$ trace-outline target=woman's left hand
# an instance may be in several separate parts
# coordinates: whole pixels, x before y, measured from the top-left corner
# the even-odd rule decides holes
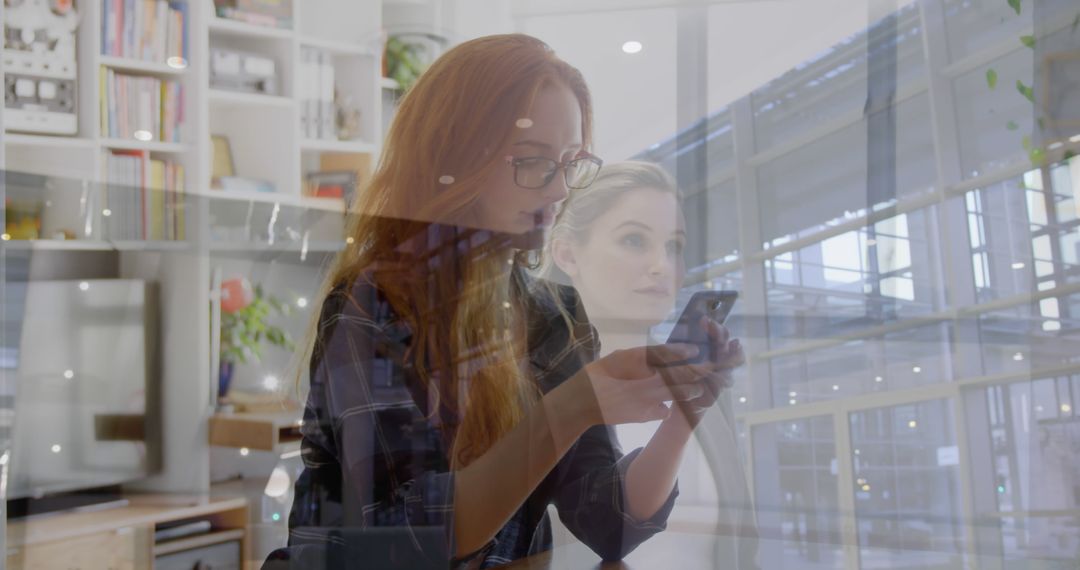
[[[681,410],[683,415],[691,426],[695,426],[705,414],[716,402],[723,390],[731,388],[734,383],[732,370],[745,363],[745,355],[739,339],[731,339],[728,329],[714,320],[703,317],[700,324],[710,340],[709,357],[706,363],[694,365],[703,379],[705,390],[701,396],[682,402],[673,402],[673,412]]]

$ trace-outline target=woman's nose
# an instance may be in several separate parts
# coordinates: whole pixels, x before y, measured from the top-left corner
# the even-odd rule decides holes
[[[569,190],[562,172],[560,171],[544,189],[544,199],[548,204],[560,202],[568,198]]]
[[[666,253],[661,251],[659,255],[654,255],[649,267],[649,274],[655,276],[662,276],[671,272],[672,261]]]

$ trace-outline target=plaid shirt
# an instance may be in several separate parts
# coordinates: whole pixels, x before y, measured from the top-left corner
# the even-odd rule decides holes
[[[598,425],[587,430],[487,546],[462,559],[448,559],[453,550],[453,472],[449,469],[446,415],[422,413],[430,408],[421,380],[404,355],[412,335],[377,289],[362,277],[349,292],[336,288],[323,304],[317,345],[311,361],[311,387],[304,414],[302,452],[305,468],[295,485],[295,497],[289,520],[289,546],[272,552],[264,568],[313,568],[366,567],[357,559],[377,566],[379,542],[365,539],[365,533],[382,532],[387,539],[410,537],[398,561],[414,556],[438,557],[436,567],[489,568],[552,548],[547,506],[553,502],[569,530],[604,559],[619,559],[664,527],[678,491],[674,490],[664,506],[649,521],[634,520],[623,508],[625,471],[640,449],[623,456],[612,428]],[[596,356],[594,329],[586,321],[575,291],[561,287],[562,301],[576,313],[576,343],[555,305],[543,295],[519,294],[528,314],[530,370],[544,392],[552,390]],[[439,529],[440,545],[418,538],[418,529]],[[522,290],[536,284],[519,273],[517,282]],[[413,569],[415,561],[402,565]]]

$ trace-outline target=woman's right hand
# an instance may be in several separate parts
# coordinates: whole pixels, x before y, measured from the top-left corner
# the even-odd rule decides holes
[[[705,390],[704,375],[697,365],[665,366],[663,377],[649,362],[676,362],[685,361],[696,356],[699,348],[689,344],[664,345],[618,350],[588,364],[572,378],[578,404],[584,407],[581,411],[589,425],[636,423],[667,419],[671,409],[664,402],[693,400],[703,395]]]

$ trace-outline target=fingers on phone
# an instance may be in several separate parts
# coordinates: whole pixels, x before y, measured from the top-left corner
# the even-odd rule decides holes
[[[674,343],[647,347],[647,351],[646,360],[648,365],[652,367],[670,367],[679,365],[695,359],[699,354],[699,349],[696,345],[684,343]]]

